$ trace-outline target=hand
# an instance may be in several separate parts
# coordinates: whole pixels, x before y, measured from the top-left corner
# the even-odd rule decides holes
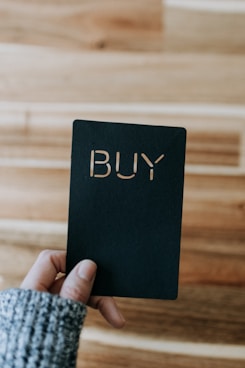
[[[96,275],[97,266],[92,260],[84,260],[76,265],[67,277],[64,276],[58,277],[59,272],[65,274],[66,258],[66,251],[60,251],[46,250],[41,253],[23,281],[21,285],[21,289],[30,289],[57,294],[64,298],[67,298],[87,304],[93,308],[98,309],[107,322],[109,322],[114,328],[121,328],[124,326],[125,322],[113,298],[109,297],[90,296],[92,288]]]

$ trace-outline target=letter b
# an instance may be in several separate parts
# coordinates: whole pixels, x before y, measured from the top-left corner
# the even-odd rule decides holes
[[[109,161],[110,157],[108,152],[104,150],[93,150],[91,151],[90,166],[90,177],[103,178],[104,178],[110,175],[111,171],[111,166],[109,163]],[[106,167],[106,172],[103,174],[96,174],[94,173],[95,169],[95,165],[105,165]],[[101,154],[105,156],[105,159],[103,160],[95,160],[95,155],[97,154]]]

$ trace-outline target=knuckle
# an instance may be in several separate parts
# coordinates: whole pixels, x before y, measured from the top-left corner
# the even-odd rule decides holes
[[[99,310],[103,310],[105,306],[107,298],[106,300],[106,297],[99,297],[99,298],[96,303],[95,308]]]
[[[45,249],[39,253],[38,259],[39,261],[50,262],[55,261],[53,260],[59,258],[62,253],[64,253],[64,251],[56,250]]]
[[[80,288],[77,286],[64,285],[63,290],[63,296],[66,298],[71,299],[76,301],[85,302],[87,301],[87,296],[85,290],[82,288]]]
[[[41,260],[47,260],[51,259],[53,252],[52,250],[46,249],[42,251],[41,252],[38,257],[40,261]]]

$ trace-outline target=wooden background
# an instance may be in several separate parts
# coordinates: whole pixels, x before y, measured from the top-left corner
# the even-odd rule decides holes
[[[179,367],[212,367],[233,368],[244,367],[245,361],[245,73],[245,1],[213,1],[217,6],[215,11],[208,1],[197,0],[195,5],[190,1],[131,1],[39,0],[33,1],[1,0],[0,5],[0,289],[18,286],[39,252],[44,248],[65,249],[66,245],[71,135],[72,119],[81,118],[178,126],[185,126],[188,132],[179,297],[177,301],[160,301],[129,299],[117,299],[128,324],[122,331],[115,331],[102,320],[96,311],[89,310],[78,359],[78,367],[135,367]]]

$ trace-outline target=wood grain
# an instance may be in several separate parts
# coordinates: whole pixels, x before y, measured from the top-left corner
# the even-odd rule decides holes
[[[187,163],[195,164],[200,165],[206,164],[213,165],[226,165],[239,166],[240,150],[240,135],[233,132],[226,133],[222,131],[212,132],[208,132],[204,130],[202,133],[198,132],[188,132],[187,145]]]
[[[69,170],[65,169],[25,168],[18,167],[16,168],[0,167],[0,174],[1,178],[0,189],[0,200],[2,205],[0,209],[0,218],[16,218],[57,221],[66,221],[68,212],[69,180]],[[192,174],[187,174],[185,181],[184,208],[183,223],[184,227],[202,230],[210,228],[220,230],[224,228],[234,231],[240,232],[244,232],[244,195],[245,177],[240,175],[236,176],[220,176],[202,175],[196,176]]]
[[[179,292],[179,296],[177,301],[160,301],[133,299],[116,299],[127,321],[125,332],[136,332],[140,335],[145,335],[157,337],[164,337],[165,339],[182,341],[224,343],[244,345],[244,341],[245,321],[243,312],[245,303],[245,294],[244,289],[231,287],[203,286],[181,286]],[[87,325],[98,326],[102,328],[106,328],[106,324],[100,317],[96,311],[90,309],[87,321]]]
[[[243,153],[242,138],[244,126],[241,120],[234,120],[232,127],[227,120],[219,120],[208,117],[210,132],[203,127],[202,120],[198,121],[193,118],[185,122],[188,131],[187,150],[187,161],[184,202],[182,253],[180,272],[180,284],[209,284],[243,286],[245,282],[244,253],[245,236],[244,229],[245,216],[243,195],[245,174],[229,172],[229,167],[239,167]],[[2,159],[6,158],[11,160],[1,161],[0,173],[2,178],[0,195],[2,205],[0,213],[2,219],[12,219],[13,227],[17,226],[16,231],[2,225],[0,238],[2,243],[9,246],[15,244],[19,247],[35,247],[35,252],[49,244],[56,248],[66,248],[66,225],[68,210],[68,197],[71,136],[71,123],[65,118],[57,131],[57,126],[46,122],[59,121],[61,115],[54,111],[45,114],[46,124],[42,125],[40,118],[43,114],[30,106],[28,113],[28,120],[18,123],[12,120],[12,126],[1,125],[0,151]],[[205,173],[205,164],[224,166],[227,172],[226,176],[214,170],[212,174]],[[4,264],[9,264],[12,258],[11,253],[18,252],[18,247],[12,251],[8,247],[9,260],[3,264],[2,269],[8,279],[14,277],[5,270]],[[62,221],[62,230],[50,232],[47,221],[51,221],[55,229],[57,221]],[[158,124],[159,116],[151,115],[151,121]],[[34,158],[42,161],[34,161],[28,168],[29,158]],[[12,166],[12,159],[23,159]],[[62,160],[62,169],[54,166]],[[203,157],[203,165],[195,165],[199,158],[201,163]],[[26,114],[24,107],[20,104],[20,111]],[[32,254],[27,265],[34,261]],[[57,159],[49,169],[47,165]],[[42,230],[37,231],[40,221]],[[188,164],[193,164],[190,172]],[[182,121],[183,117],[174,119]],[[39,162],[44,166],[38,168]],[[18,219],[27,220],[22,223]]]
[[[101,368],[116,367],[121,368],[128,367],[132,368],[135,367],[144,368],[148,367],[155,368],[163,367],[174,368],[204,368],[208,367],[217,368],[243,368],[244,364],[243,360],[205,358],[203,357],[196,357],[185,355],[168,354],[145,351],[127,348],[118,348],[114,346],[112,347],[107,345],[91,342],[83,341],[78,356],[79,367],[84,368],[97,368],[99,365]]]
[[[193,9],[186,9],[166,7],[165,10],[165,40],[164,47],[165,51],[179,53],[186,52],[230,54],[245,54],[245,14],[236,12],[225,13],[221,11],[219,12],[200,11]]]
[[[10,134],[2,133],[0,137],[0,157],[13,158],[28,158],[45,159],[68,160],[70,155],[71,149],[72,123],[69,123],[69,129],[64,133],[59,131],[59,136],[55,130],[51,131],[47,134],[48,128],[42,135],[38,135],[38,131],[32,133],[16,134],[18,133]],[[187,164],[208,165],[238,166],[240,157],[240,134],[233,132],[205,132],[204,130],[201,132],[188,132],[187,145],[187,153],[186,160]]]
[[[219,231],[210,229],[206,230],[201,230],[183,227],[181,248],[182,248],[180,267],[180,284],[198,284],[225,285],[244,286],[245,278],[244,255],[245,257],[245,236],[244,232],[231,231],[227,229],[223,229]]]
[[[154,112],[154,108],[157,110],[168,106],[157,104],[149,105],[149,113],[140,112],[141,107],[146,108],[145,104],[135,106],[136,112],[127,113],[127,107],[129,111],[134,105],[128,104],[116,113],[111,112],[118,105],[114,104],[42,104],[20,103],[17,105],[8,103],[0,105],[0,158],[27,158],[59,160],[70,160],[72,129],[72,122],[77,118],[125,122],[160,125],[184,126],[187,130],[187,146],[186,163],[194,165],[212,165],[229,167],[230,166],[239,167],[245,153],[243,149],[243,137],[245,133],[245,116],[240,118],[235,116],[239,109],[234,108],[233,116],[229,117],[225,116],[225,105],[220,107],[220,111],[224,110],[223,116],[216,116],[217,114],[205,116],[205,105],[202,112],[196,112],[194,117],[184,111],[185,105],[182,106],[182,114],[178,116]],[[211,106],[206,106],[207,112]],[[95,112],[92,110],[101,110],[101,112]]]
[[[161,0],[151,0],[151,2],[139,0],[133,0],[115,1],[107,0],[102,2],[97,0],[74,0],[68,4],[64,1],[54,0],[38,1],[32,2],[25,0],[18,1],[14,0],[2,0],[0,6],[1,27],[0,28],[0,42],[11,42],[23,44],[33,44],[51,46],[73,49],[105,49],[138,50],[150,51],[162,49],[163,42],[162,33],[162,5]]]
[[[56,102],[161,102],[175,102],[245,104],[245,73],[244,69],[245,57],[240,55],[189,54],[145,53],[87,52],[80,53],[37,47],[22,47],[15,49],[0,47],[0,100]]]
[[[245,283],[245,269],[244,265],[245,257],[245,232],[238,233],[226,230],[221,232],[209,230],[205,232],[193,229],[187,229],[183,227],[180,267],[180,285],[212,285],[244,287]],[[19,284],[40,251],[48,247],[54,249],[66,249],[67,235],[67,223],[52,222],[46,221],[0,220],[0,274],[2,278],[2,288],[11,286],[11,282],[15,279],[15,287]],[[21,257],[21,262],[15,257],[16,253]]]
[[[244,288],[232,286],[210,285],[185,285],[180,283],[179,294],[177,301],[169,301],[138,299],[115,298],[127,322],[126,326],[123,331],[124,336],[131,333],[150,338],[157,337],[169,340],[197,342],[202,342],[243,345],[245,344],[245,319],[244,315],[245,299],[245,293]],[[1,246],[2,268],[0,285],[1,289],[9,287],[18,287],[27,271],[40,251],[34,247],[26,248],[21,249],[21,252],[15,247],[8,245],[7,247]],[[90,309],[85,326],[109,330],[111,329],[102,318],[97,311]],[[10,273],[10,269],[15,270]]]
[[[212,367],[239,368],[244,366],[245,326],[245,226],[245,204],[244,200],[245,176],[245,55],[245,14],[233,14],[166,7],[163,12],[159,11],[160,1],[104,1],[69,1],[57,0],[31,1],[3,0],[0,5],[0,43],[0,76],[0,289],[18,286],[40,251],[48,246],[55,249],[66,249],[71,137],[72,121],[77,118],[186,127],[188,133],[180,271],[179,298],[175,301],[116,298],[127,321],[125,329],[120,332],[111,329],[95,310],[89,310],[78,358],[78,367],[164,367],[177,368]],[[156,342],[159,349],[152,348],[152,341]],[[132,346],[122,344],[127,340],[132,342]],[[93,332],[93,341],[86,332]],[[161,32],[164,23],[164,40]],[[175,344],[179,349],[171,350]]]

